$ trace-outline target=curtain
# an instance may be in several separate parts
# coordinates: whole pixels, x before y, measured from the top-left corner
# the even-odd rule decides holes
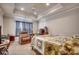
[[[25,32],[32,33],[33,27],[32,29],[33,25],[31,22],[28,22],[16,21],[16,36],[18,36],[20,32],[24,31]]]

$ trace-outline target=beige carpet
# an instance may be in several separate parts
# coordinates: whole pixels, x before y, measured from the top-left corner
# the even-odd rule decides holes
[[[12,43],[11,44],[8,50],[9,51],[9,55],[34,55],[35,54],[34,51],[31,50],[31,44],[20,45],[18,42],[19,41],[16,41]]]

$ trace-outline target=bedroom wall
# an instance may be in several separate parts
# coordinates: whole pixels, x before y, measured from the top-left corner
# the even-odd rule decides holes
[[[33,23],[33,33],[37,33],[38,31],[38,23],[39,22],[35,21]]]
[[[3,17],[0,13],[0,24],[2,33],[3,35]]]
[[[0,9],[0,24],[2,33],[3,35],[3,12],[1,8]]]
[[[14,18],[10,17],[4,17],[3,23],[4,25],[4,33],[5,35],[10,34],[11,35],[15,35],[15,33],[16,25],[15,27],[16,24],[14,20]]]
[[[79,8],[75,9],[71,11],[67,12],[62,15],[58,15],[53,17],[51,15],[51,19],[50,16],[48,19],[41,23],[39,21],[39,27],[37,28],[39,28],[44,24],[46,24],[47,28],[48,26],[49,32],[50,34],[59,35],[70,35],[79,34]]]
[[[4,34],[7,35],[7,34],[14,35],[15,37],[16,33],[16,21],[25,21],[27,20],[23,20],[19,19],[21,18],[17,19],[13,17],[4,17],[4,22],[3,20],[4,28]],[[27,21],[30,22],[32,21]]]

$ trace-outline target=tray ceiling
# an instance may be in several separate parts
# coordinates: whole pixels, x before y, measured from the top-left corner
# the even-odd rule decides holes
[[[41,17],[45,17],[46,15],[46,17],[51,14],[55,14],[67,9],[69,9],[76,6],[77,5],[79,4],[75,3],[50,3],[50,5],[46,5],[46,3],[4,3],[0,4],[0,6],[2,9],[4,13],[4,15],[12,16],[17,15],[22,15],[27,16],[31,18],[36,19]],[[24,8],[23,9],[23,10],[20,9]]]

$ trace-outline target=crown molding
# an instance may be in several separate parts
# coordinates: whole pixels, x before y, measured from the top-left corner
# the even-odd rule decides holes
[[[68,13],[70,13],[70,12],[75,10],[79,8],[79,4],[76,5],[71,8],[67,9],[66,9],[60,12],[53,14],[48,15],[41,18],[39,19],[43,19],[43,18],[47,20],[50,19],[54,19],[52,18],[59,17],[61,15],[62,16]]]
[[[62,11],[58,13],[54,14],[50,16],[47,16],[47,19],[53,18],[60,15],[62,16],[68,13],[70,13],[70,12],[75,10],[79,8],[79,5],[77,5],[73,7]]]
[[[53,13],[62,8],[64,7],[59,3],[57,4],[53,7],[43,13],[39,15],[38,14],[38,19],[40,19]]]

